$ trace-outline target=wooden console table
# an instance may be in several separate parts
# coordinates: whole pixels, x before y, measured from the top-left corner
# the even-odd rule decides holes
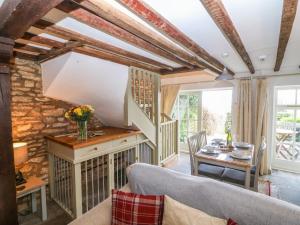
[[[49,181],[51,198],[55,200],[67,213],[76,218],[89,210],[105,199],[109,196],[113,188],[120,188],[127,183],[126,171],[126,167],[136,162],[143,162],[151,164],[154,162],[154,147],[150,141],[139,131],[129,130],[118,128],[106,127],[101,129],[104,133],[104,135],[93,137],[85,141],[78,141],[75,137],[61,136],[47,136],[48,143],[49,163]]]

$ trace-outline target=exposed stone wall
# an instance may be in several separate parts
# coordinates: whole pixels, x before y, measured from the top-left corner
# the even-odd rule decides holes
[[[74,105],[61,101],[45,97],[42,92],[42,84],[41,69],[39,64],[35,62],[18,59],[15,59],[15,63],[11,64],[12,98],[12,118],[13,138],[14,142],[28,142],[29,160],[21,170],[26,175],[34,175],[42,178],[46,180],[48,179],[48,165],[46,147],[45,135],[72,132],[76,131],[76,125],[64,118],[64,113]],[[96,118],[92,118],[89,124],[90,128],[93,129],[100,127],[101,123]]]

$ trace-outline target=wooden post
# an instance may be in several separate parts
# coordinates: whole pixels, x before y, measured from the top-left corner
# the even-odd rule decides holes
[[[160,76],[161,75],[157,74],[154,80],[155,80],[154,100],[155,112],[155,116],[156,134],[156,151],[157,155],[156,160],[157,160],[156,164],[159,165],[162,159],[162,140],[161,121],[161,89]]]
[[[18,224],[16,197],[15,174],[14,161],[12,139],[11,105],[11,86],[10,77],[9,60],[11,60],[14,43],[15,42],[11,39],[0,37],[0,117],[0,180],[1,184],[0,185],[0,224],[9,224],[11,225]]]

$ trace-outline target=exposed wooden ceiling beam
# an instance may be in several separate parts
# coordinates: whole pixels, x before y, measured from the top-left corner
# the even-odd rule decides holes
[[[48,38],[43,37],[27,32],[20,38],[35,44],[39,44],[43,46],[50,47],[60,48],[64,47],[64,43],[59,42]]]
[[[127,58],[123,58],[110,53],[97,50],[87,47],[81,47],[73,49],[74,52],[76,52],[94,57],[114,62],[120,64],[128,66],[133,66],[149,70],[155,72],[160,72],[160,69],[156,67],[155,67],[128,59]]]
[[[192,69],[190,69],[185,67],[182,67],[178,68],[174,68],[173,71],[161,70],[160,73],[162,75],[166,75],[175,74],[184,73],[197,71],[201,71],[205,69],[206,68],[202,68],[196,67]]]
[[[200,0],[205,8],[224,35],[227,39],[232,45],[238,53],[252,74],[255,73],[255,70],[251,60],[249,56],[235,27],[233,23],[222,2],[223,1],[217,0]]]
[[[35,26],[39,28],[43,28],[43,31],[49,34],[63,38],[67,38],[78,41],[86,45],[92,46],[93,48],[97,48],[103,51],[124,57],[128,58],[151,65],[162,68],[171,71],[174,69],[170,66],[165,64],[146,57],[133,53],[123,49],[95,39],[89,37],[73,31],[56,25],[50,22],[43,20],[38,21]]]
[[[186,35],[166,19],[145,3],[140,0],[118,0],[118,2],[122,3],[124,6],[156,28],[174,41],[192,52],[205,61],[209,64],[215,67],[219,70],[224,70],[224,65],[212,56]],[[230,73],[235,74],[229,69],[228,69]]]
[[[281,65],[284,57],[286,48],[289,40],[293,25],[297,10],[297,8],[298,0],[284,0],[281,20],[281,24],[279,40],[277,52],[277,56],[275,65],[274,70],[275,72],[280,70]]]
[[[59,56],[71,51],[72,50],[77,47],[81,47],[83,44],[77,41],[68,41],[63,48],[50,50],[48,54],[44,55],[41,55],[38,57],[39,61],[46,61]]]
[[[0,9],[0,36],[16,39],[20,37],[28,30],[31,25],[37,21],[47,13],[53,8],[64,1],[62,0],[47,0],[49,1],[41,0],[5,0]]]
[[[190,68],[194,67],[191,64],[181,59],[177,56],[168,52],[167,52],[144,40],[121,28],[103,19],[84,9],[78,7],[78,5],[73,2],[65,1],[56,8],[70,15],[70,16],[79,21],[106,33],[112,36],[149,52],[151,52],[159,56],[170,60],[186,67]]]
[[[13,55],[13,56],[18,58],[23,59],[34,61],[38,61],[38,55],[29,54],[24,52],[19,52],[14,50]]]
[[[17,43],[16,43],[14,47],[16,49],[24,50],[30,52],[36,53],[39,54],[45,54],[49,53],[49,50],[47,50],[40,48],[36,47],[23,44]]]
[[[117,9],[107,2],[106,1],[90,0],[75,0],[72,2],[78,2],[78,6],[79,6],[111,23],[116,25],[122,29],[123,29],[160,48],[177,56],[185,61],[197,66],[205,66],[205,64],[196,57],[187,52],[177,45],[172,42],[168,40],[162,35],[148,28],[142,24],[133,19],[129,16],[121,11]]]

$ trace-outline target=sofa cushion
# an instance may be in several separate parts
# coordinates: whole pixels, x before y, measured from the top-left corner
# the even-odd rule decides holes
[[[235,221],[230,218],[229,218],[227,222],[227,225],[238,225]]]
[[[221,177],[223,173],[225,168],[220,166],[211,165],[209,164],[201,163],[198,168],[198,171],[199,175],[202,175],[214,178],[219,178]]]
[[[164,208],[163,221],[163,225],[227,225],[226,220],[215,217],[213,217],[201,211],[202,210],[195,209],[179,202],[175,200],[168,196],[165,196]]]
[[[70,223],[69,225],[111,225],[112,213],[112,201],[111,197],[110,197],[105,200],[87,212],[83,215],[79,217],[75,220]],[[129,185],[125,185],[121,190],[125,192],[131,192]]]
[[[225,168],[224,173],[222,175],[222,180],[232,183],[238,184],[240,185],[244,185],[245,183],[246,173],[247,172],[234,169],[229,168]],[[251,177],[250,186],[253,187],[254,183],[254,177],[252,174]]]
[[[164,195],[157,196],[159,195],[142,195],[131,193],[127,193],[120,191],[116,190],[112,190],[112,225],[143,225],[141,224],[150,225],[161,225],[162,221],[164,205]]]

